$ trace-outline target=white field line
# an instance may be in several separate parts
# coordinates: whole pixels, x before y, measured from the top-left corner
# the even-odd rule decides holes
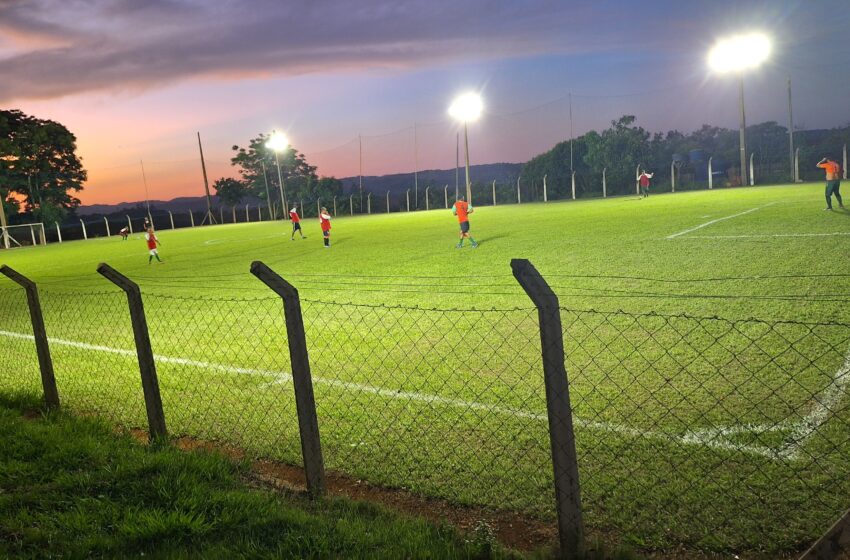
[[[786,459],[797,459],[803,446],[828,419],[830,415],[841,401],[847,394],[850,387],[850,351],[848,353],[843,364],[832,380],[830,384],[821,394],[814,397],[814,405],[809,413],[798,423],[794,427],[794,435],[790,442],[779,450],[779,456]]]
[[[763,234],[741,235],[717,235],[695,236],[689,236],[685,239],[728,239],[751,238],[773,238],[796,237],[817,237],[840,236],[850,236],[850,232],[833,232],[831,233],[802,233],[780,234]]]
[[[629,427],[619,424],[573,418],[575,424],[579,427],[615,433],[636,438],[647,438],[670,442],[701,446],[729,451],[748,452],[772,459],[791,460],[797,458],[797,451],[827,418],[831,409],[840,401],[850,381],[850,353],[835,378],[834,382],[817,401],[813,411],[797,424],[771,426],[750,426],[752,432],[762,432],[786,428],[793,428],[799,435],[791,446],[778,451],[763,446],[747,445],[726,441],[720,438],[748,431],[746,427],[736,426],[721,428],[692,430],[680,435]],[[417,392],[391,390],[364,384],[313,376],[313,382],[321,385],[373,394],[389,398],[448,406],[468,410],[477,410],[546,422],[548,415],[482,403]],[[265,385],[292,383],[289,372],[244,368],[188,359],[154,355],[155,360],[160,363],[192,366],[221,372],[271,377],[275,380]],[[49,338],[51,344],[120,355],[130,357],[137,356],[135,351],[55,338]],[[0,336],[34,341],[33,335],[0,330]]]
[[[776,201],[763,206],[750,209],[736,214],[715,219],[686,230],[672,234],[666,237],[666,239],[672,239],[692,232],[716,223],[751,213],[760,209],[776,204]]]

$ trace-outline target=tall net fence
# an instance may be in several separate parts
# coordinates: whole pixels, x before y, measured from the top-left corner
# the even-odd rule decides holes
[[[723,551],[796,550],[818,536],[850,503],[850,325],[709,318],[562,309],[561,313],[585,523],[591,528],[650,549],[677,547]],[[334,474],[453,502],[513,511],[554,522],[554,491],[537,309],[438,309],[301,300],[301,305],[325,465]],[[143,297],[169,435],[239,448],[249,456],[300,465],[302,460],[286,326],[278,296],[251,298],[178,297],[152,294]],[[62,406],[80,414],[95,414],[128,429],[146,428],[145,407],[126,295],[118,290],[98,292],[42,292],[42,305]],[[0,389],[40,393],[39,370],[23,290],[0,289]]]

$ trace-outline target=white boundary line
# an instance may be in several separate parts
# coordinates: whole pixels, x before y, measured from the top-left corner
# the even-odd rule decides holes
[[[649,430],[644,430],[613,423],[585,420],[574,416],[574,423],[580,427],[630,436],[637,439],[648,438],[669,442],[701,446],[729,451],[753,453],[773,460],[796,460],[804,444],[829,417],[831,411],[845,395],[850,384],[850,352],[842,366],[822,394],[815,397],[816,404],[808,415],[796,423],[782,422],[771,426],[747,425],[691,430],[681,435]],[[400,399],[465,409],[479,410],[545,422],[548,415],[418,392],[391,390],[364,384],[313,376],[313,381],[318,384],[355,391],[369,393],[393,399]],[[156,362],[197,367],[216,371],[274,378],[266,386],[292,383],[289,372],[244,368],[188,359],[155,355]],[[761,433],[785,429],[791,429],[795,435],[794,440],[778,450],[758,445],[747,445],[720,439],[742,433]],[[56,345],[115,354],[128,357],[136,357],[135,351],[50,337],[49,342]],[[0,336],[34,341],[34,336],[0,329]]]
[[[685,239],[727,239],[750,238],[770,238],[793,237],[816,237],[839,236],[850,236],[850,232],[835,232],[831,233],[802,233],[780,234],[762,234],[740,235],[723,235],[689,236]]]
[[[778,202],[773,202],[766,205],[750,209],[736,214],[715,219],[704,223],[692,228],[667,236],[666,239],[672,239],[689,233],[700,229],[716,223],[737,217],[748,214],[775,204]]]

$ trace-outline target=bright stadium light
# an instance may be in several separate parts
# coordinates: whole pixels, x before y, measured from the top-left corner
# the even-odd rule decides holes
[[[476,93],[472,92],[468,92],[461,95],[456,98],[449,108],[449,114],[454,118],[464,123],[473,122],[479,118],[483,109],[483,104],[480,96]]]
[[[467,123],[473,122],[479,118],[483,110],[483,103],[480,96],[476,93],[472,92],[467,92],[457,97],[452,103],[449,108],[449,114],[454,118],[462,122],[464,126],[466,165],[465,169],[466,173],[466,197],[467,201],[471,206],[472,200],[471,185],[469,171],[469,156]]]
[[[289,147],[289,143],[286,135],[280,132],[274,131],[265,144],[265,147],[277,153],[285,151]]]
[[[737,73],[739,78],[740,116],[740,172],[741,186],[747,185],[746,150],[745,133],[746,123],[744,103],[743,74],[746,70],[750,70],[758,67],[769,57],[771,50],[771,41],[764,33],[754,32],[734,36],[719,40],[710,50],[708,56],[708,66],[715,72],[719,74]]]
[[[285,188],[282,176],[279,160],[279,154],[289,148],[289,142],[287,136],[274,130],[271,135],[264,145],[268,149],[274,151],[279,180],[279,184],[282,206],[282,216],[288,216],[288,207],[285,194]]]
[[[708,64],[712,70],[719,73],[738,72],[757,67],[767,59],[771,51],[771,41],[764,33],[751,33],[731,37],[720,40],[711,49],[708,56]]]

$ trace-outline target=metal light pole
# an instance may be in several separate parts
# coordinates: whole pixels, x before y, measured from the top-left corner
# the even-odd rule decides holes
[[[464,128],[465,154],[466,199],[469,204],[472,205],[472,197],[470,175],[470,165],[468,135],[468,123],[473,122],[480,116],[483,109],[483,105],[480,96],[474,93],[467,93],[456,98],[449,109],[449,113],[457,119],[463,122]]]
[[[289,142],[284,134],[273,131],[272,135],[265,144],[265,147],[274,151],[275,155],[275,159],[279,180],[279,185],[282,205],[281,212],[282,219],[286,214],[288,207],[285,191],[285,187],[282,175],[279,159],[279,153],[285,151],[289,146]]]
[[[740,129],[739,133],[740,151],[740,166],[741,186],[745,185],[747,181],[746,160],[746,146],[745,133],[746,123],[744,99],[744,89],[743,74],[739,75],[740,109]]]

